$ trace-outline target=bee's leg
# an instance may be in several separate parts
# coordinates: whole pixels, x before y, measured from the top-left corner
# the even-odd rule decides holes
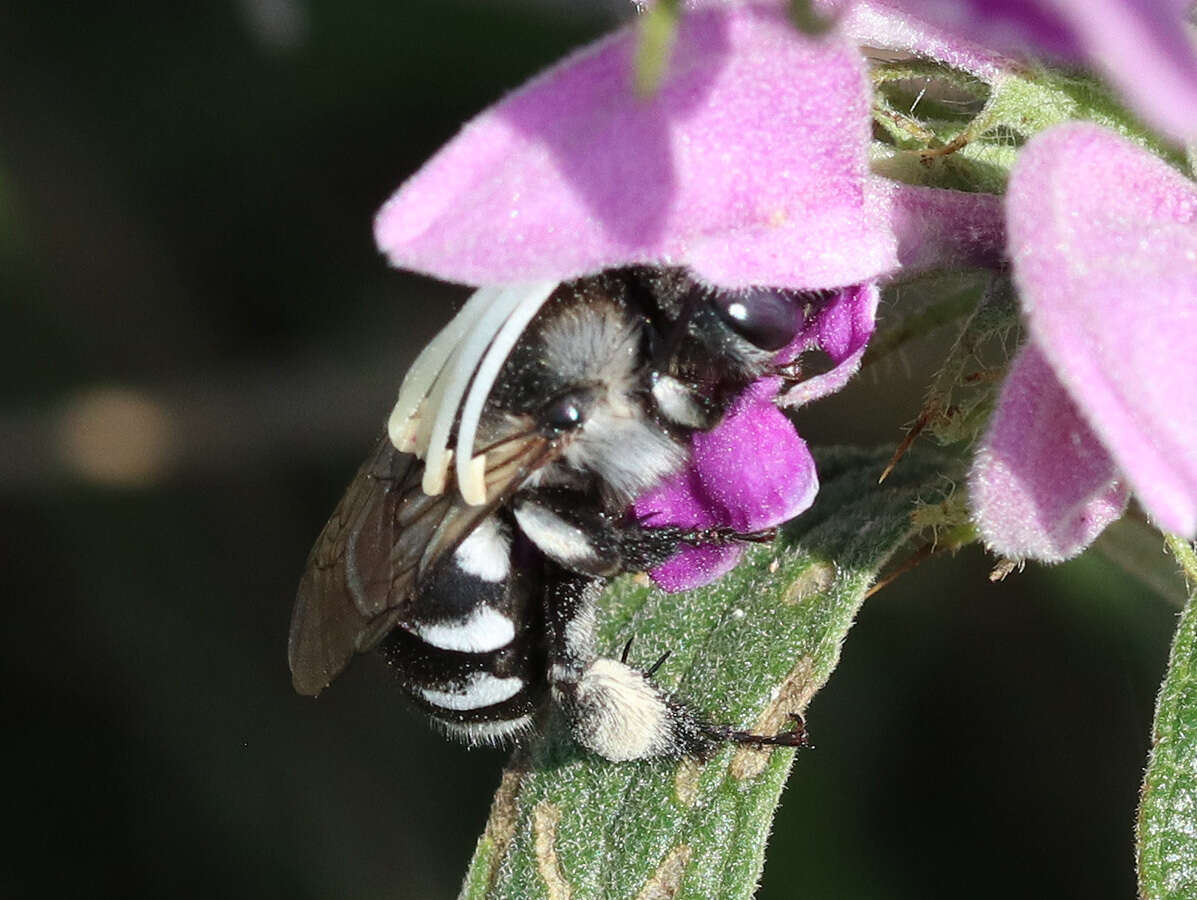
[[[605,580],[552,568],[545,593],[545,617],[548,639],[547,678],[553,698],[567,719],[572,735],[583,747],[612,761],[625,761],[657,757],[708,756],[719,744],[729,742],[763,745],[805,746],[804,730],[762,736],[725,726],[711,725],[657,686],[650,678],[665,657],[644,672],[626,663],[626,655],[620,660],[602,657],[595,652],[595,607]]]
[[[819,375],[825,374],[835,368],[836,362],[828,353],[820,348],[811,348],[803,352],[793,360],[773,368],[770,373],[779,376],[783,379],[783,389],[787,389]]]
[[[733,729],[728,726],[709,726],[705,732],[713,741],[751,744],[757,746],[782,746],[805,749],[811,749],[804,719],[799,713],[792,713],[788,716],[794,727],[789,731],[783,731],[773,735],[764,735]]]
[[[684,532],[680,542],[696,546],[742,543],[770,543],[777,537],[778,529],[774,527],[752,532],[740,532],[727,527],[714,527]]]
[[[668,559],[691,533],[679,528],[645,528],[606,513],[590,498],[573,491],[547,489],[521,492],[514,504],[514,514],[520,529],[547,557],[570,571],[584,575],[610,577],[619,574],[650,569]]]
[[[615,762],[658,757],[707,756],[719,745],[727,742],[798,747],[807,745],[800,717],[797,729],[774,735],[760,735],[726,726],[711,725],[657,686],[650,678],[664,657],[645,672],[627,664],[625,655],[619,660],[602,657],[595,652],[595,609],[606,580],[565,571],[552,566],[545,593],[545,617],[548,640],[547,678],[553,698],[565,716],[574,737],[584,748]]]
[[[771,541],[776,536],[776,528],[745,534],[726,527],[715,527],[695,530],[672,526],[648,527],[605,513],[586,497],[575,492],[551,490],[523,491],[514,503],[514,513],[520,528],[545,555],[558,564],[580,574],[606,577],[654,568],[673,556],[682,545],[700,546],[718,544]]]
[[[649,675],[619,660],[598,656],[594,649],[595,603],[606,581],[558,569],[547,586],[545,615],[548,637],[548,681],[552,695],[567,721],[574,737],[584,748],[613,761],[706,754],[719,738],[685,707],[675,701],[650,680]]]

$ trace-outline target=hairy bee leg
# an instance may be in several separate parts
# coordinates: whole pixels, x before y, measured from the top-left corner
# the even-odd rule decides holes
[[[712,527],[689,532],[682,538],[682,542],[695,546],[712,545],[722,545],[738,543],[770,543],[775,539],[778,533],[778,528],[771,528],[753,532],[740,532],[727,527]]]
[[[812,348],[802,352],[795,360],[773,367],[770,374],[777,375],[783,379],[783,387],[787,389],[819,375],[825,374],[835,368],[836,363],[829,353],[820,348]]]
[[[553,698],[564,715],[575,739],[585,748],[612,761],[706,754],[716,740],[705,723],[651,682],[647,674],[619,660],[599,656],[594,650],[595,606],[604,580],[562,571],[552,578],[545,592],[548,645],[547,679]]]
[[[716,742],[727,742],[765,746],[778,746],[812,750],[804,718],[800,714],[793,713],[788,716],[794,727],[788,731],[782,731],[772,735],[765,735],[733,729],[727,726],[711,726],[706,729],[706,734]]]
[[[651,569],[667,560],[692,533],[675,527],[649,528],[611,517],[595,504],[579,500],[578,493],[551,489],[524,492],[514,503],[514,514],[521,530],[549,558],[569,571],[588,576],[610,577],[622,573]]]
[[[599,656],[595,651],[595,608],[605,580],[559,570],[552,573],[545,591],[545,617],[547,637],[547,680],[553,698],[565,717],[572,735],[583,748],[616,762],[659,757],[708,757],[719,745],[730,742],[763,746],[808,747],[804,722],[800,716],[792,716],[795,728],[772,735],[763,735],[706,722],[651,681],[651,677],[670,654],[665,654],[644,672],[626,663],[631,640],[627,641],[619,660]]]
[[[768,543],[776,537],[777,528],[745,533],[726,527],[687,529],[675,526],[649,527],[630,521],[613,518],[591,503],[579,501],[578,494],[552,489],[527,492],[516,501],[514,513],[521,530],[553,561],[571,571],[587,575],[608,577],[625,572],[649,570],[665,562],[683,545],[698,546],[740,543]]]

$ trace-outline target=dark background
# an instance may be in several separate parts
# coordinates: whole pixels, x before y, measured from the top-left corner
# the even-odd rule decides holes
[[[406,363],[466,292],[388,270],[371,245],[372,212],[466,118],[571,47],[609,28],[620,7],[399,0],[228,0],[208,3],[26,4],[0,7],[0,565],[4,585],[2,767],[8,832],[0,857],[0,896],[453,897],[505,757],[448,744],[405,708],[378,664],[362,660],[316,703],[290,693],[284,643],[294,589],[308,549],[387,413]],[[777,819],[761,898],[1128,897],[1133,893],[1132,816],[1175,608],[1097,557],[988,584],[988,562],[976,551],[926,564],[869,602],[847,644],[842,665],[809,712],[816,750],[803,756]],[[918,408],[917,353],[872,374],[800,419],[811,441],[895,442]]]

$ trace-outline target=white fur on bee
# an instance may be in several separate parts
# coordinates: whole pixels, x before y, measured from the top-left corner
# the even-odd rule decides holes
[[[434,716],[432,720],[450,736],[463,741],[471,746],[494,746],[516,741],[532,732],[535,726],[535,721],[533,715],[527,714],[514,719],[505,720],[470,722],[465,723],[448,721]]]
[[[654,383],[651,389],[654,400],[664,416],[676,424],[687,427],[700,429],[707,425],[708,416],[700,406],[693,392],[677,379],[667,375],[662,375]]]
[[[614,495],[629,499],[643,493],[680,468],[686,459],[687,448],[680,445],[644,416],[643,411],[626,396],[608,392],[608,402],[597,404],[588,423],[564,451],[564,459],[576,469],[595,472]]]
[[[648,489],[682,465],[687,451],[659,427],[644,411],[636,396],[641,373],[638,329],[610,305],[597,303],[571,308],[545,325],[542,334],[546,367],[568,380],[600,385],[604,389],[578,433],[572,436],[564,450],[563,460],[576,470],[595,472],[615,494],[630,498]]]
[[[445,709],[459,711],[479,709],[501,703],[514,697],[525,685],[524,679],[517,677],[500,678],[485,672],[474,672],[462,683],[447,690],[438,690],[422,687],[419,692],[428,703]]]
[[[515,507],[514,514],[521,531],[545,554],[562,565],[569,567],[578,568],[594,558],[595,554],[587,534],[543,506],[535,503],[522,503]]]
[[[511,643],[515,636],[515,626],[511,619],[489,606],[479,605],[464,619],[449,622],[421,623],[405,627],[428,644],[439,649],[469,653],[484,653],[496,651]]]
[[[585,603],[580,605],[575,615],[565,623],[564,643],[566,654],[576,660],[590,659],[593,655],[597,620],[594,603]]]
[[[574,731],[580,741],[590,750],[612,761],[627,761],[669,753],[674,747],[671,712],[661,692],[648,681],[644,674],[612,659],[600,658],[589,665],[563,701],[569,703],[575,713],[578,726]]]
[[[493,584],[500,583],[509,576],[511,565],[511,540],[506,528],[496,517],[491,516],[483,519],[462,542],[454,553],[454,560],[457,566],[467,574]]]

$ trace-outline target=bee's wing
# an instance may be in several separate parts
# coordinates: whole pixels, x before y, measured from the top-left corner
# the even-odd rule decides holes
[[[446,553],[450,552],[533,471],[548,459],[550,444],[534,434],[508,444],[502,454],[488,455],[485,478],[489,503],[477,506],[466,504],[455,489],[430,497],[420,488],[424,468],[419,458],[398,452],[384,435],[359,471],[314,545],[299,587],[291,623],[288,655],[295,691],[314,697],[347,666],[354,653],[370,650],[404,617],[420,578]]]

